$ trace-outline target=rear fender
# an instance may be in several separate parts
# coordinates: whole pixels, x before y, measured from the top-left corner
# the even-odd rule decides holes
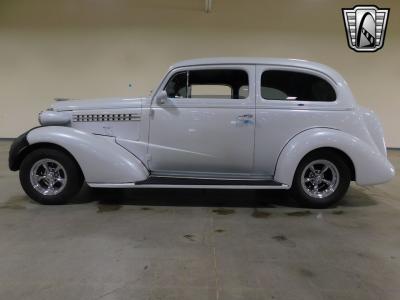
[[[149,172],[140,160],[119,145],[114,142],[116,138],[96,135],[78,130],[69,127],[55,126],[49,126],[33,129],[25,136],[30,146],[39,143],[48,143],[57,145],[68,151],[75,159],[78,163],[88,184],[96,183],[100,184],[104,183],[111,184],[131,183],[144,180],[149,176]]]
[[[361,185],[369,185],[383,183],[389,181],[394,175],[394,168],[383,154],[374,146],[370,145],[362,140],[345,132],[328,128],[314,128],[302,132],[291,139],[282,150],[278,159],[274,177],[275,181],[291,186],[296,169],[300,162],[308,153],[319,148],[334,148],[343,152],[350,158],[354,165],[356,182]]]

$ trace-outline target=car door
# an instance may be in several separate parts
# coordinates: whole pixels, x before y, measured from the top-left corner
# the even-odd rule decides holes
[[[158,92],[166,91],[168,98],[164,101],[157,101],[155,96],[152,102],[151,110],[149,140],[149,165],[152,172],[166,174],[202,176],[219,176],[223,177],[238,176],[251,173],[253,169],[255,117],[255,94],[254,87],[255,65],[215,65],[213,66],[198,66],[187,68],[179,68],[170,72],[162,83]]]

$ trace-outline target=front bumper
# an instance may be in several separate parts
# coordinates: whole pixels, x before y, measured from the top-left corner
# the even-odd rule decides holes
[[[25,149],[29,146],[29,144],[27,140],[27,137],[28,133],[32,130],[30,130],[26,132],[17,137],[13,142],[10,148],[9,153],[9,169],[12,171],[16,171],[19,169],[22,159],[23,155],[22,154]]]

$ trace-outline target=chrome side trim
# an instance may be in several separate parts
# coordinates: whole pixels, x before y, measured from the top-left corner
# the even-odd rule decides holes
[[[97,188],[130,188],[135,187],[135,184],[133,183],[87,183],[90,187]]]
[[[264,174],[237,173],[218,173],[186,172],[166,172],[152,171],[152,176],[170,178],[176,178],[195,179],[199,179],[232,180],[232,181],[245,180],[251,181],[256,180],[272,180],[274,176],[267,176]]]
[[[272,186],[260,185],[262,186],[248,185],[156,185],[148,184],[146,185],[137,185],[133,187],[136,188],[168,188],[172,189],[176,188],[193,189],[281,189],[286,190],[290,188],[286,185]]]

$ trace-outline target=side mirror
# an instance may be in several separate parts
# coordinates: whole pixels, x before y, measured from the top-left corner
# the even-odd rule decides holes
[[[167,91],[163,90],[157,94],[156,99],[156,100],[158,104],[165,104],[168,99]]]

